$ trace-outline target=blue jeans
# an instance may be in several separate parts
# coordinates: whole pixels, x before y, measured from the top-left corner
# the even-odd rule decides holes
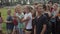
[[[19,28],[19,34],[24,34],[23,29],[24,28]]]

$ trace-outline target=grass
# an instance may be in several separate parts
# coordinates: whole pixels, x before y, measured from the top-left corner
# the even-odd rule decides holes
[[[3,19],[5,22],[7,15],[7,8],[1,8],[0,11],[2,14]],[[12,7],[11,9],[12,15],[14,11],[14,10]]]
[[[0,11],[4,22],[2,23],[2,27],[3,31],[2,29],[3,33],[6,33],[6,23],[5,23],[7,16],[7,8],[0,8]],[[11,8],[12,16],[14,11],[14,10],[15,9]]]

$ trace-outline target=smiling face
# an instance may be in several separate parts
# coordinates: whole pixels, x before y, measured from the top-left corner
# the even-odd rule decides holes
[[[24,12],[27,13],[29,13],[31,10],[30,6],[25,6],[24,8]]]
[[[43,11],[43,7],[38,7],[37,11],[39,12],[39,13]]]
[[[42,5],[38,5],[37,7],[37,11],[38,13],[42,13],[43,11],[43,6]]]
[[[21,13],[21,6],[19,5],[17,5],[15,9],[16,14],[17,13]]]
[[[54,10],[57,10],[58,8],[58,4],[56,2],[53,6]]]

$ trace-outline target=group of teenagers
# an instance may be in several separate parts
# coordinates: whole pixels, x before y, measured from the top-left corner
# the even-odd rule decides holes
[[[7,13],[6,26],[7,34],[60,34],[60,8],[58,7],[58,3],[54,3],[54,4],[50,1],[46,4],[38,3],[34,3],[34,5],[30,6],[31,5],[26,5],[22,6],[18,4],[15,8],[14,10],[13,17],[11,14],[11,9],[8,9]],[[0,14],[0,33],[1,31],[1,25],[3,21],[2,17],[1,16],[1,12]],[[22,7],[23,7],[23,8],[22,9]]]

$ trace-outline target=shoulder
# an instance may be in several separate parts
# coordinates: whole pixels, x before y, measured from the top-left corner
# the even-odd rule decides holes
[[[47,16],[43,14],[42,16],[42,20],[43,19],[47,18]]]
[[[24,13],[20,14],[23,15],[24,15]]]
[[[32,15],[32,13],[27,14],[30,15]]]
[[[24,14],[23,11],[22,14]]]
[[[18,15],[18,13],[14,13],[17,15]]]

